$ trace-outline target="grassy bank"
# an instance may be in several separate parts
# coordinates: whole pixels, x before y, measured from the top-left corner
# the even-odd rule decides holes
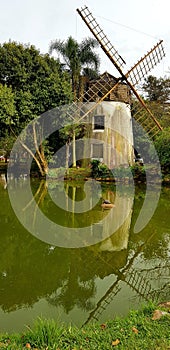
[[[114,170],[114,175],[106,169],[106,166],[103,166],[100,174],[92,174],[91,168],[69,168],[66,175],[66,168],[55,168],[49,169],[48,176],[52,179],[59,180],[63,180],[63,179],[71,181],[71,180],[76,181],[82,181],[86,180],[91,177],[97,180],[102,181],[115,182],[119,182],[127,183],[133,179],[137,183],[146,183],[146,176],[145,169],[150,175],[150,181],[152,180],[154,184],[157,177],[157,170],[154,166],[150,165],[145,166],[141,166],[137,164],[135,164],[129,168],[118,168]],[[167,173],[162,173],[162,183],[165,185],[170,185],[170,176],[169,172]],[[8,164],[0,161],[0,173],[6,172]],[[38,170],[31,173],[32,177],[38,177],[39,175]]]
[[[157,306],[153,304],[149,304],[138,311],[132,311],[127,317],[122,319],[120,318],[108,321],[104,324],[90,324],[79,329],[75,327],[66,327],[57,325],[53,320],[48,320],[38,319],[32,328],[27,327],[25,332],[21,334],[0,334],[0,349],[5,349],[18,350],[22,349],[51,350],[60,350],[64,349],[75,350],[101,350],[113,349],[113,348],[125,350],[161,350],[159,349],[166,350],[170,349],[170,316],[169,311],[170,303],[167,303],[168,307]],[[159,308],[159,312],[155,310]]]

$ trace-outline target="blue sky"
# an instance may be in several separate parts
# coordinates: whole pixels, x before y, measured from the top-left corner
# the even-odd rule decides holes
[[[123,57],[127,63],[127,67],[124,72],[129,68],[148,51],[161,39],[163,38],[166,55],[162,62],[150,73],[159,77],[169,76],[170,66],[170,27],[169,22],[170,4],[169,0],[145,0],[141,1],[131,0],[106,0],[104,1],[96,0],[91,1],[73,0],[6,0],[0,0],[0,42],[1,44],[10,39],[18,42],[34,44],[42,53],[48,52],[50,41],[56,39],[66,40],[70,34],[80,42],[82,39],[91,35],[88,29],[76,11],[77,6],[79,8],[86,4],[92,12],[94,16],[115,47]],[[101,63],[100,72],[107,70],[112,74],[116,75],[112,65],[99,48],[98,52],[101,57]]]

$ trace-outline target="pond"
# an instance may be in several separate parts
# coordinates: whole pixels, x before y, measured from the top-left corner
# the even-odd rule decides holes
[[[154,214],[147,224],[139,232],[135,232],[134,228],[143,204],[146,190],[144,186],[136,187],[134,192],[128,184],[120,184],[117,189],[113,184],[97,183],[93,181],[79,182],[64,182],[53,180],[42,180],[23,178],[9,178],[7,186],[5,176],[1,173],[0,180],[0,307],[0,331],[22,331],[26,325],[31,325],[38,316],[52,318],[59,323],[72,324],[80,326],[97,320],[102,323],[117,316],[125,316],[131,308],[135,309],[148,300],[169,300],[170,290],[170,263],[169,259],[170,251],[170,187],[162,187],[158,204]],[[113,208],[102,209],[102,198],[108,199],[113,203]],[[150,190],[150,198],[156,192],[155,185]]]

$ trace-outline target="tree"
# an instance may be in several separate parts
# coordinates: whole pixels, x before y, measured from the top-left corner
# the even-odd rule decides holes
[[[5,126],[10,125],[11,132],[17,137],[21,131],[30,121],[35,119],[43,113],[56,107],[56,106],[68,103],[72,101],[72,91],[70,83],[70,79],[68,73],[63,71],[60,63],[52,58],[47,54],[43,55],[32,45],[25,45],[14,42],[11,42],[0,45],[0,76],[1,90],[0,94],[4,93],[8,96],[9,104],[7,103],[5,108],[8,110],[6,116],[0,119],[0,131]],[[38,144],[36,155],[39,158],[34,159],[36,160],[42,176],[44,171],[42,168],[46,169],[45,172],[47,171],[47,163],[44,156],[44,144]],[[33,131],[32,135],[34,144],[39,137]],[[5,115],[5,113],[1,105],[1,114]],[[36,132],[41,132],[37,127]]]
[[[165,127],[165,128],[170,126],[170,106],[169,102],[170,96],[170,79],[168,78],[159,78],[159,79],[153,76],[149,76],[146,80],[145,78],[145,83],[143,84],[143,88],[144,94],[146,98],[146,103],[151,110],[156,119],[157,119],[163,128]]]
[[[149,75],[145,81],[145,82],[142,87],[147,96],[146,96],[149,101],[156,101],[162,103],[164,103],[168,101],[170,96],[170,79],[164,78],[166,79],[161,78],[157,78],[153,76]]]
[[[61,55],[65,63],[66,69],[68,69],[71,76],[72,88],[73,93],[74,97],[74,101],[76,101],[80,94],[81,90],[81,74],[83,75],[88,73],[89,76],[94,76],[94,74],[98,72],[99,62],[99,56],[95,53],[94,49],[98,46],[98,42],[92,38],[88,38],[82,41],[80,44],[74,39],[70,36],[65,43],[60,40],[56,40],[51,42],[49,51],[51,54],[54,50]],[[76,165],[76,161],[75,140],[76,136],[73,128],[72,138],[73,152],[73,167],[77,166]],[[76,115],[75,118],[76,120]]]
[[[162,169],[165,173],[169,173],[170,169],[170,128],[168,128],[162,131],[162,132],[159,136],[158,135],[154,143],[159,157],[159,159]]]
[[[79,94],[80,75],[87,72],[87,67],[89,76],[93,72],[97,72],[99,67],[99,56],[95,53],[94,49],[98,46],[98,42],[92,38],[88,38],[82,41],[80,44],[74,39],[70,36],[66,42],[59,40],[55,40],[51,42],[49,51],[51,55],[54,50],[62,56],[66,69],[68,69],[71,76],[72,86],[72,90],[74,95],[75,102]]]
[[[15,125],[16,125],[18,117],[15,104],[15,94],[13,93],[11,88],[4,85],[0,84],[0,130],[0,137],[4,137],[7,131],[10,133],[10,126]]]

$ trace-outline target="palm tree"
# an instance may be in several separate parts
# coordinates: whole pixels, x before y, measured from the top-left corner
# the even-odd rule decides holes
[[[66,42],[59,40],[52,41],[50,45],[49,53],[51,54],[54,50],[61,55],[63,59],[65,64],[71,75],[72,86],[72,90],[74,94],[74,102],[77,98],[79,93],[80,75],[82,74],[84,75],[86,74],[90,75],[98,72],[99,64],[99,57],[94,50],[94,49],[98,47],[98,43],[95,39],[91,38],[87,38],[83,40],[80,44],[74,39],[70,36]]]
[[[49,53],[51,54],[54,50],[62,56],[65,65],[69,72],[71,76],[72,88],[74,99],[75,102],[79,96],[81,88],[81,75],[88,75],[89,78],[98,74],[99,62],[99,57],[94,50],[94,49],[98,47],[98,43],[95,39],[91,38],[87,38],[83,40],[80,44],[74,39],[70,36],[66,42],[59,40],[52,41],[50,45]],[[72,137],[73,151],[73,162],[72,166],[76,168],[76,162],[75,139],[75,130]]]

